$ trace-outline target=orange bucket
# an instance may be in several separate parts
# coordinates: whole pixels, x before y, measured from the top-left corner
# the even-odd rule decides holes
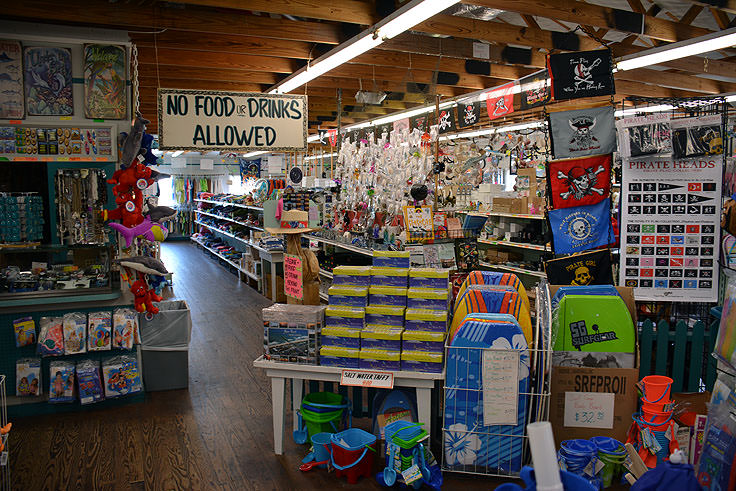
[[[654,427],[662,425],[669,422],[672,417],[672,411],[666,412],[662,412],[649,409],[645,407],[642,407],[641,418],[647,425]]]
[[[641,380],[643,388],[642,402],[646,404],[662,404],[670,402],[670,391],[673,380],[669,377],[657,375],[648,375]]]

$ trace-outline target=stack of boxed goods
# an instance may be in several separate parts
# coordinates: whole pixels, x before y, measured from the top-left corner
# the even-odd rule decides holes
[[[319,361],[319,354],[320,338],[324,323],[325,315],[325,306],[281,304],[275,304],[262,310],[264,329],[264,357],[269,360],[316,365]]]
[[[405,330],[402,335],[403,347],[401,358],[403,370],[434,372],[441,372],[443,365],[444,342],[447,330],[451,296],[449,284],[449,271],[426,268],[412,268],[409,273],[409,287],[407,295],[407,309],[405,315]]]

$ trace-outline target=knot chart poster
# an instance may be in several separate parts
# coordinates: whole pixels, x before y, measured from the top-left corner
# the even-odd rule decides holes
[[[674,159],[669,156],[624,159],[622,177],[621,263],[619,284],[633,287],[636,300],[716,302],[718,297],[718,265],[720,234],[720,211],[723,157],[718,155],[687,159]]]

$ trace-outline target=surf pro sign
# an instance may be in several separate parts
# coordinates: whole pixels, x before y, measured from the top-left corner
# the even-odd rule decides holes
[[[159,148],[163,150],[218,151],[248,151],[267,150],[272,151],[307,150],[307,95],[281,95],[245,92],[233,92],[173,89],[158,89]]]

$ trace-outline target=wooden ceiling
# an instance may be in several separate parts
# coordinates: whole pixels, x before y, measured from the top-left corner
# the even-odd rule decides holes
[[[436,16],[392,40],[294,91],[308,94],[310,130],[337,126],[337,88],[343,88],[343,125],[407,109],[435,99],[453,97],[515,80],[544,66],[544,55],[550,52],[601,48],[599,43],[581,31],[571,32],[582,19],[585,30],[609,42],[615,57],[736,26],[736,0],[714,2],[681,0],[595,0],[596,4],[572,0],[463,0],[460,9],[475,6],[499,10],[490,21],[455,14],[458,7]],[[177,2],[146,0],[65,0],[62,7],[56,0],[27,0],[23,2],[2,2],[0,15],[3,19],[124,29],[138,48],[141,109],[152,122],[148,131],[156,132],[156,87],[251,91],[264,91],[299,68],[384,17],[401,4],[400,0],[184,0]],[[692,57],[669,62],[660,67],[616,73],[617,101],[628,95],[660,97],[705,95],[736,91],[736,50],[725,50],[715,59]],[[355,92],[361,89],[388,91],[388,98],[380,105],[362,105],[355,100]],[[489,43],[490,59],[473,59],[473,42]]]

